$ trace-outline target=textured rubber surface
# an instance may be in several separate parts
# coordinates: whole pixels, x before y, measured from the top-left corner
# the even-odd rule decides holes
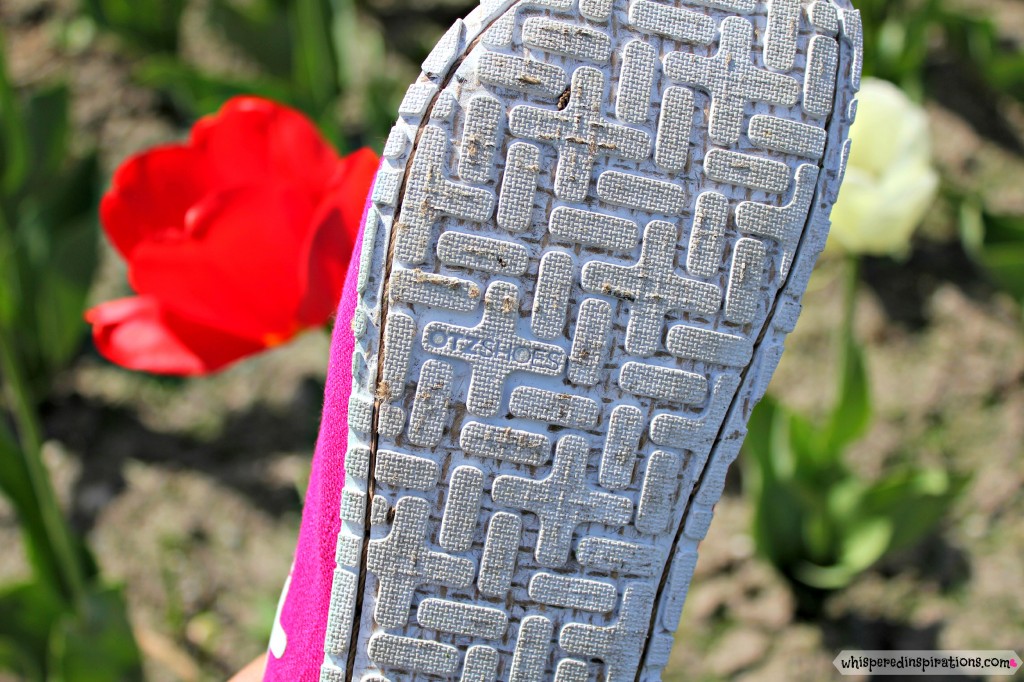
[[[860,67],[860,16],[843,2],[794,0],[492,0],[452,27],[423,65],[424,73],[408,92],[384,153],[362,252],[349,451],[323,680],[626,681],[660,679],[698,553],[752,408],[766,387],[800,311],[800,297],[828,232],[828,214],[841,180]]]

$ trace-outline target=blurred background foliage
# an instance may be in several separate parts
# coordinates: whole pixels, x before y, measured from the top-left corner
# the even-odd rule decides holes
[[[133,74],[139,83],[163,92],[184,120],[216,111],[227,98],[239,94],[257,94],[289,104],[307,113],[343,151],[383,139],[389,130],[400,97],[440,33],[466,9],[466,2],[428,2],[410,6],[342,0],[255,0],[248,2],[209,0],[202,11],[201,21],[221,38],[232,55],[219,65],[179,59],[180,31],[186,4],[183,0],[88,0],[85,4],[86,15],[99,26],[119,35],[139,58]]]
[[[936,50],[945,51],[948,56],[957,58],[976,76],[994,91],[1024,100],[1024,56],[1017,45],[1000,32],[996,22],[983,4],[951,3],[946,0],[863,0],[856,5],[862,14],[866,32],[871,39],[865,43],[865,75],[879,77],[896,83],[912,94],[923,96],[927,89],[927,69],[934,63]]]
[[[45,431],[37,411],[48,395],[54,379],[81,350],[84,333],[82,314],[96,272],[99,244],[97,212],[101,183],[96,152],[72,153],[69,89],[58,82],[23,94],[15,91],[10,84],[0,41],[0,359],[6,414],[0,422],[0,488],[18,515],[33,573],[30,579],[0,586],[0,667],[27,679],[95,679],[94,665],[107,670],[105,679],[126,679],[141,674],[141,665],[128,622],[122,592],[103,583],[92,555],[64,519],[40,455]]]
[[[281,578],[287,572],[322,392],[325,339],[312,337],[215,378],[189,382],[128,374],[97,360],[80,315],[86,304],[124,290],[123,274],[99,245],[95,205],[113,167],[129,153],[182,135],[191,123],[236,94],[259,94],[300,108],[343,151],[383,145],[402,94],[436,39],[474,4],[468,0],[1,0],[0,19],[0,341],[4,416],[0,425],[0,543],[26,548],[0,557],[0,666],[19,679],[73,681],[131,679],[190,680],[222,678],[264,647]],[[691,592],[670,679],[821,679],[833,674],[828,662],[840,648],[1013,648],[1024,631],[1019,595],[1024,537],[1007,519],[1019,518],[1024,404],[1021,325],[1024,279],[1024,5],[1017,0],[857,0],[865,21],[865,74],[894,82],[929,113],[942,190],[904,254],[895,257],[828,255],[808,294],[808,310],[769,397],[754,419],[741,473],[734,472]]]

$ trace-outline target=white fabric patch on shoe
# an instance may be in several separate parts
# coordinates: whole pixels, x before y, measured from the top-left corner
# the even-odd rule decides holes
[[[277,607],[269,645],[269,651],[272,656],[277,659],[281,659],[285,654],[288,642],[288,636],[281,623],[281,617],[284,606],[286,602],[292,578],[290,573],[286,580],[282,590]]]

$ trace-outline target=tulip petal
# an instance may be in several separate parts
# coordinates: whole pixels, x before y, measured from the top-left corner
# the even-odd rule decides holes
[[[366,202],[381,162],[376,154],[370,148],[363,148],[343,158],[331,186],[330,194],[342,213],[342,219],[353,244],[361,226],[366,207]]]
[[[326,188],[338,161],[338,155],[309,120],[299,112],[271,101],[252,97],[238,97],[228,101],[217,114],[203,118],[192,128],[191,143],[223,187],[231,187],[257,184],[293,185],[319,197]]]
[[[319,221],[320,225],[314,234],[307,253],[305,273],[301,276],[304,293],[298,312],[298,317],[303,326],[317,326],[325,323],[335,309],[340,298],[348,263],[352,255],[353,241],[344,227],[340,212],[333,208]]]
[[[318,211],[318,218],[314,221],[316,228],[309,241],[304,261],[306,268],[301,280],[304,296],[299,312],[299,318],[306,326],[317,326],[324,323],[334,311],[341,294],[357,235],[365,215],[367,200],[380,161],[372,150],[363,149],[343,158],[329,194]]]
[[[130,158],[116,170],[110,188],[102,200],[100,214],[106,233],[120,253],[127,259],[138,244],[147,239],[162,240],[180,237],[188,210],[209,190],[210,178],[198,154],[190,148],[182,145],[168,145],[154,148]]]
[[[859,97],[857,119],[850,132],[852,147],[843,185],[832,213],[832,227],[829,244],[840,246],[850,253],[901,257],[910,252],[912,236],[933,202],[938,186],[938,176],[931,164],[930,137],[926,112],[908,98],[904,92],[890,82],[869,78],[864,81]]]
[[[138,293],[155,297],[168,309],[197,322],[264,344],[284,342],[301,328],[296,316],[302,296],[299,281],[304,245],[301,234],[311,222],[313,208],[301,193],[266,186],[245,188],[214,195],[197,208],[189,239],[167,243],[143,243],[136,248],[130,261],[129,278]]]
[[[148,297],[136,297],[107,302],[86,312],[86,318],[93,326],[93,340],[99,352],[110,361],[129,369],[159,374],[186,376],[202,375],[217,371],[242,358],[265,349],[260,344],[187,320],[161,307],[155,299]]]

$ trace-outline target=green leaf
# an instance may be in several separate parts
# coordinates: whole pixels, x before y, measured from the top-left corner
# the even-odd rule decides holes
[[[29,154],[21,107],[16,94],[8,79],[4,54],[5,50],[2,31],[0,33],[0,196],[4,195],[11,196],[20,189],[28,173],[29,165]],[[2,203],[6,204],[9,200],[5,199]],[[4,206],[0,205],[0,210],[4,210]]]
[[[1013,96],[1019,100],[1024,99],[1024,57],[1018,54],[1001,55],[993,59],[984,70],[987,79],[995,88]]]
[[[910,470],[890,475],[870,487],[865,493],[861,508],[862,515],[867,518],[886,518],[892,525],[892,535],[889,552],[914,545],[934,530],[949,510],[952,504],[964,489],[969,479],[963,476],[952,475],[941,469]]]
[[[791,480],[796,475],[801,453],[794,452],[791,427],[794,419],[793,413],[780,404],[775,408],[769,433],[768,454],[770,465],[776,476],[781,480]]]
[[[50,176],[36,193],[22,202],[15,238],[12,267],[18,275],[11,285],[17,290],[15,301],[16,320],[11,323],[18,331],[17,353],[36,401],[45,395],[54,375],[63,369],[79,348],[86,329],[82,314],[98,261],[98,236],[99,168],[97,158],[93,155],[82,160],[61,176]]]
[[[985,236],[984,240],[985,246],[1004,245],[1015,245],[1024,243],[1024,216],[995,215],[986,213],[984,219]]]
[[[19,296],[17,279],[19,275],[16,263],[17,256],[12,228],[8,223],[2,207],[0,205],[0,333],[5,328],[9,329],[15,327],[15,317],[17,317]]]
[[[38,220],[43,229],[54,239],[64,239],[83,222],[97,223],[96,217],[100,199],[102,178],[98,155],[94,152],[74,162],[62,175],[50,177],[47,187],[38,191]],[[59,253],[59,249],[51,249],[49,253]]]
[[[826,488],[847,473],[842,461],[842,450],[827,448],[826,433],[806,417],[793,411],[780,407],[776,413],[776,423],[773,427],[772,454],[775,466],[780,475],[797,481],[801,489],[807,491],[808,503],[815,507],[823,502]]]
[[[744,442],[744,448],[749,455],[742,460],[745,462],[751,460],[751,456],[763,466],[771,467],[770,452],[772,437],[772,429],[775,422],[775,415],[779,407],[776,401],[770,396],[765,396],[755,408],[748,422],[747,429],[747,436]]]
[[[892,527],[890,522],[885,518],[864,519],[842,536],[842,546],[839,558],[833,563],[824,565],[806,561],[800,563],[795,571],[795,576],[804,584],[821,589],[830,590],[842,589],[851,583],[855,577],[879,560],[887,551],[892,535]]]
[[[393,113],[401,101],[409,81],[416,78],[419,70],[412,60],[397,59],[389,52],[387,37],[368,22],[358,8],[361,3],[356,0],[329,0],[332,18],[331,41],[335,57],[338,87],[342,100],[339,107],[346,112],[361,113],[358,117],[363,124],[363,139],[380,142],[385,139],[393,123]],[[344,139],[334,139],[340,150],[346,151]],[[338,133],[323,125],[326,135],[330,138]],[[399,51],[407,52],[411,46],[405,43]]]
[[[99,229],[96,213],[99,200],[99,165],[97,156],[91,155],[77,164],[55,189],[40,215],[41,223],[51,241],[49,258],[41,280],[37,281],[36,292],[39,342],[47,370],[51,373],[61,370],[78,349],[86,329],[82,315],[98,263]]]
[[[173,52],[177,50],[181,17],[186,5],[186,0],[85,0],[84,5],[87,12],[100,27],[115,33],[135,46],[149,52],[158,51]]]
[[[0,422],[0,491],[10,500],[16,511],[27,553],[37,578],[53,593],[59,593],[62,585],[61,571],[48,537],[48,530],[39,508],[30,476],[25,465],[24,456],[4,423]],[[2,625],[4,619],[0,617],[0,634],[3,634]]]
[[[7,587],[0,594],[0,613],[5,614],[0,620],[0,641],[6,641],[16,647],[21,656],[10,662],[25,668],[32,668],[41,673],[47,662],[50,637],[54,627],[65,612],[61,599],[45,584],[40,582],[30,582]]]
[[[756,498],[754,514],[753,535],[755,545],[759,553],[773,563],[781,572],[786,573],[803,557],[807,555],[807,551],[802,530],[805,516],[807,511],[801,503],[802,496],[791,482],[781,481],[769,475],[760,480],[760,493]]]
[[[827,494],[827,514],[834,519],[838,527],[845,528],[853,527],[861,520],[861,504],[868,485],[858,477],[850,474],[829,487]]]
[[[788,446],[794,457],[794,475],[810,482],[822,480],[822,472],[834,465],[841,452],[830,451],[825,448],[825,432],[810,420],[804,416],[788,410],[788,420],[785,428],[788,434]]]
[[[865,516],[846,529],[843,538],[840,563],[850,574],[855,575],[872,566],[891,549],[895,530],[892,518]]]
[[[282,27],[287,25],[286,7],[272,2],[252,2],[241,6],[227,0],[212,0],[207,7],[207,17],[210,24],[220,29],[231,43],[240,49],[263,69],[275,77],[285,79],[290,77],[293,71],[292,38]]]
[[[872,407],[863,351],[850,329],[844,334],[840,364],[841,370],[837,402],[833,409],[826,427],[825,450],[836,454],[863,436],[870,426],[872,419]]]
[[[332,20],[330,31],[333,52],[336,60],[335,68],[339,89],[343,91],[351,89],[358,79],[359,75],[356,71],[359,67],[359,58],[368,56],[381,62],[385,58],[380,35],[365,35],[366,31],[361,31],[358,11],[353,0],[329,0]]]
[[[38,282],[36,291],[38,339],[45,375],[49,377],[64,368],[80,348],[87,329],[83,315],[91,281],[98,261],[98,234],[97,223],[93,220],[85,220],[73,228],[63,229],[61,242],[55,245],[50,261],[54,268],[54,273]]]
[[[979,202],[971,197],[961,201],[958,209],[959,217],[959,226],[960,236],[966,252],[974,258],[978,258],[984,246],[985,236],[985,227],[983,211]]]
[[[82,616],[67,615],[58,623],[52,634],[49,682],[134,682],[142,679],[141,657],[128,620],[125,600],[121,588],[104,588],[90,593]]]
[[[25,128],[33,162],[32,176],[35,184],[44,184],[63,169],[68,153],[70,92],[65,85],[56,85],[33,93],[27,98]]]
[[[989,272],[1002,288],[1019,300],[1024,302],[1024,243],[1013,245],[995,245],[986,247],[982,257],[982,261]]]
[[[804,498],[791,478],[792,468],[774,451],[781,445],[788,447],[785,433],[788,420],[788,412],[767,396],[755,409],[748,424],[748,433],[745,443],[745,456],[741,458],[745,490],[752,496],[755,505],[752,534],[758,551],[785,573],[792,564],[805,554],[802,532],[802,520],[806,512]],[[784,471],[778,471],[780,462]]]
[[[801,519],[801,529],[804,546],[804,557],[815,563],[827,563],[835,561],[839,544],[837,534],[832,520],[826,512],[827,499],[822,496],[817,499],[812,499],[810,504],[804,507]],[[805,499],[812,497],[805,494]]]
[[[144,86],[166,92],[178,108],[194,117],[210,114],[219,110],[226,100],[239,95],[254,95],[294,105],[291,92],[287,85],[270,78],[247,81],[223,78],[206,74],[173,58],[163,57],[152,57],[142,62],[134,73],[135,80]]]
[[[795,572],[796,578],[808,585],[822,589],[835,590],[847,586],[855,577],[890,553],[916,544],[935,528],[965,484],[967,479],[950,476],[940,469],[907,471],[891,475],[879,482],[865,487],[857,481],[850,481],[849,488],[839,487],[832,493],[846,498],[831,505],[831,509],[841,513],[829,515],[836,521],[836,538],[840,544],[836,559],[831,562],[801,561]]]
[[[36,660],[34,660],[22,646],[13,640],[0,636],[0,672],[6,672],[14,674],[19,679],[29,682],[44,682],[44,672]]]
[[[972,63],[973,69],[990,87],[1019,99],[1024,98],[1021,85],[1024,85],[1024,56],[1000,35],[999,27],[987,16],[980,16],[955,7],[942,9],[936,22],[941,28],[950,47]]]
[[[290,13],[293,36],[293,82],[301,97],[309,102],[309,113],[317,117],[317,113],[327,108],[339,94],[339,81],[333,49],[330,16],[330,8],[325,0],[296,0],[292,4]]]
[[[966,251],[990,274],[997,284],[1020,301],[1024,303],[1024,216],[1000,216],[987,213],[975,201],[965,201],[961,204],[960,215],[961,234]]]
[[[5,419],[0,421],[0,491],[13,500],[17,512],[21,513],[19,506],[19,496],[24,494],[24,486],[28,480],[23,467],[16,464],[21,458],[18,444]]]

